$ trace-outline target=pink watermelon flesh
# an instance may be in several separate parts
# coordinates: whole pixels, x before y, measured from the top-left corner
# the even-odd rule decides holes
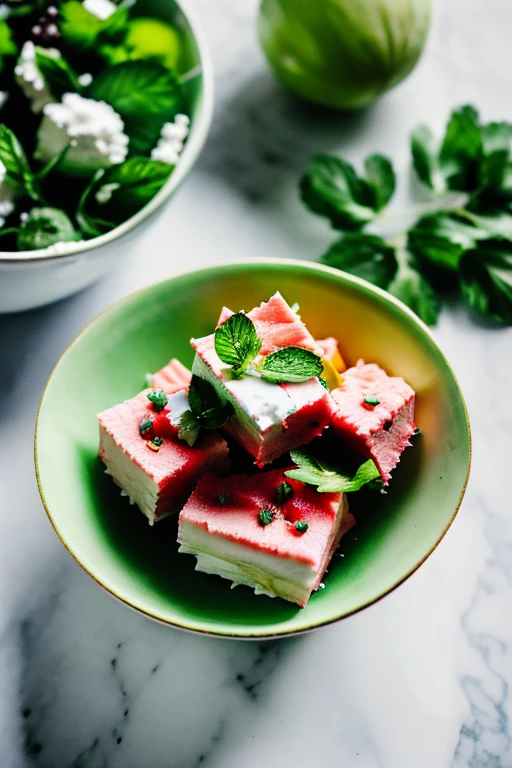
[[[262,342],[260,354],[264,356],[281,348],[289,346],[296,346],[308,349],[322,356],[322,348],[315,340],[300,317],[291,308],[278,291],[270,299],[247,313],[249,318],[253,321],[256,331]],[[217,327],[227,320],[233,313],[229,308],[223,307],[218,321]]]
[[[347,441],[360,453],[366,457],[373,459],[385,484],[391,479],[391,472],[398,463],[405,448],[411,444],[409,440],[416,427],[414,420],[415,392],[401,377],[390,377],[377,364],[366,364],[361,359],[355,366],[346,370],[343,374],[343,384],[330,392],[333,403],[332,426],[338,436]],[[379,401],[378,405],[365,404],[365,397],[376,397]]]
[[[135,397],[98,414],[100,429],[100,442],[99,455],[106,466],[106,473],[111,475],[114,481],[146,515],[151,523],[179,510],[183,505],[200,475],[206,472],[225,472],[229,469],[228,449],[224,440],[215,432],[208,432],[201,435],[196,444],[192,447],[172,436],[167,436],[157,453],[148,448],[148,441],[142,438],[139,431],[139,424],[144,418],[155,413],[146,395],[151,390],[146,390]]]
[[[283,469],[251,475],[234,475],[221,479],[208,474],[202,478],[180,514],[178,538],[182,551],[193,554],[198,558],[197,569],[216,574],[253,587],[256,591],[284,598],[305,607],[312,591],[317,589],[342,536],[356,523],[348,511],[346,496],[340,493],[319,493],[312,487],[286,477]],[[281,506],[275,504],[277,487],[285,480],[294,489],[294,497]],[[274,519],[265,527],[259,523],[259,513],[261,509],[274,511]],[[294,523],[300,520],[308,524],[308,530],[302,534],[295,529]]]
[[[173,357],[168,364],[154,374],[152,378],[152,386],[156,389],[161,389],[168,394],[172,394],[183,389],[187,389],[190,384],[191,378],[191,371],[184,366],[179,360]]]

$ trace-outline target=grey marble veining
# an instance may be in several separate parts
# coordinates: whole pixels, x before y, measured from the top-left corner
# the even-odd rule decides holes
[[[270,768],[320,766],[370,768],[512,768],[512,516],[508,487],[512,411],[508,402],[512,374],[512,331],[487,329],[473,323],[459,306],[446,309],[435,332],[464,389],[473,427],[474,457],[471,481],[459,515],[442,544],[414,576],[386,599],[353,618],[310,635],[268,643],[243,643],[199,637],[167,629],[138,616],[102,592],[69,557],[48,524],[37,493],[32,464],[32,431],[39,397],[57,357],[85,323],[112,301],[141,285],[213,261],[263,255],[315,259],[334,237],[325,224],[301,208],[296,185],[311,152],[340,150],[357,162],[371,150],[391,154],[402,177],[401,198],[405,203],[412,193],[407,170],[407,136],[412,126],[423,120],[440,129],[451,107],[469,100],[479,106],[486,118],[512,118],[512,5],[504,0],[438,0],[426,54],[412,77],[365,114],[342,118],[299,105],[276,85],[265,65],[255,35],[256,0],[189,0],[201,15],[211,46],[216,73],[216,114],[210,138],[196,168],[171,204],[126,254],[126,270],[57,305],[0,320],[0,768]]]

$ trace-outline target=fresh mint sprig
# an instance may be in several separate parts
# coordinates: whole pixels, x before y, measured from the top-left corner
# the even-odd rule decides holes
[[[261,348],[262,343],[258,336],[254,325],[250,318],[243,312],[239,312],[232,315],[215,330],[214,339],[215,350],[221,361],[231,366],[233,376],[237,378],[243,375],[249,365],[257,356]]]
[[[334,467],[321,461],[303,449],[297,449],[290,452],[291,459],[299,468],[286,471],[285,475],[291,478],[317,487],[317,492],[354,492],[360,490],[363,486],[381,476],[373,460],[369,459],[361,465],[353,476],[345,474]]]
[[[323,367],[320,357],[311,351],[304,348],[293,346],[285,347],[267,355],[258,363],[254,362],[261,348],[262,344],[252,320],[243,311],[232,315],[215,330],[214,339],[215,350],[221,361],[231,366],[233,378],[239,378],[247,372],[274,383],[300,383],[321,375]]]
[[[365,172],[360,177],[353,166],[344,159],[327,155],[315,156],[299,184],[303,203],[313,212],[328,218],[334,228],[344,232],[321,257],[322,262],[367,280],[401,299],[428,324],[435,325],[447,288],[456,288],[475,314],[509,326],[512,322],[512,124],[505,122],[482,123],[474,107],[467,105],[454,110],[448,122],[443,139],[438,143],[430,129],[422,124],[414,131],[411,138],[412,163],[419,181],[429,192],[431,200],[426,204],[402,214],[414,220],[408,229],[396,233],[391,224],[393,214],[384,210],[394,193],[395,179],[391,161],[380,155],[371,155],[365,162]],[[364,231],[370,225],[373,231]]]
[[[191,408],[182,414],[178,429],[178,438],[184,440],[190,446],[194,445],[202,429],[214,430],[223,426],[231,414],[233,409],[230,402],[221,399],[211,383],[193,374],[188,392],[188,401]]]

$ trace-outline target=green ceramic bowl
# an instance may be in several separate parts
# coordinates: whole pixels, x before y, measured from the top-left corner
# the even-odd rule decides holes
[[[83,568],[112,595],[144,614],[170,625],[204,633],[234,637],[269,637],[305,631],[341,619],[377,601],[409,577],[434,550],[453,520],[465,491],[470,463],[470,432],[463,398],[452,370],[426,328],[404,305],[363,281],[327,267],[302,262],[263,260],[218,266],[179,276],[145,289],[121,301],[95,319],[68,348],[53,371],[42,398],[36,426],[35,449],[37,478],[44,506],[60,539]],[[133,395],[143,388],[145,372],[157,370],[174,355],[190,366],[193,355],[188,339],[211,332],[223,304],[235,309],[248,309],[272,295],[278,289],[290,303],[299,301],[302,317],[315,337],[335,336],[349,365],[361,357],[379,363],[390,373],[403,376],[417,392],[417,422],[423,431],[415,446],[406,451],[387,495],[370,494],[371,502],[361,497],[357,505],[358,525],[342,544],[343,557],[335,556],[325,578],[325,588],[314,594],[305,610],[279,599],[256,596],[245,586],[232,590],[228,581],[194,572],[195,558],[177,553],[175,520],[165,520],[150,529],[143,515],[118,494],[97,457],[98,433],[96,413]]]

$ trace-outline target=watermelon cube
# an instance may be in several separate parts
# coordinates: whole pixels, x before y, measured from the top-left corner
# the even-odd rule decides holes
[[[330,416],[330,402],[328,393],[315,377],[303,383],[292,383],[275,384],[256,377],[246,376],[240,379],[231,378],[230,370],[215,353],[214,334],[191,341],[196,353],[192,373],[211,382],[221,397],[228,399],[233,405],[234,412],[224,427],[225,431],[241,444],[256,460],[257,465],[261,467],[279,457],[291,449],[307,443],[323,432]],[[299,346],[321,354],[321,349],[297,314],[277,292],[271,299],[247,313],[263,343],[259,354],[265,356],[285,346]],[[220,319],[225,320],[229,315],[229,310],[224,309]]]
[[[415,394],[411,387],[400,377],[390,377],[377,364],[366,364],[360,359],[355,366],[344,371],[342,385],[330,392],[333,403],[333,411],[331,425],[336,434],[351,445],[364,457],[373,459],[385,484],[389,482],[392,470],[396,467],[405,448],[411,444],[409,440],[416,428],[414,420]]]
[[[317,590],[328,565],[342,537],[356,522],[349,512],[346,497],[343,493],[319,493],[313,487],[286,477],[282,469],[251,475],[233,475],[223,479],[207,474],[200,481],[180,514],[178,536],[180,552],[194,555],[197,559],[196,570],[220,576],[233,582],[232,587],[241,584],[253,587],[256,593],[282,598],[304,607],[313,591]],[[288,484],[286,493],[281,493],[284,481]]]
[[[187,404],[185,391],[170,396],[166,410],[156,414],[146,394],[152,390],[145,390],[136,396],[99,414],[100,436],[99,456],[107,467],[105,471],[130,499],[148,517],[150,524],[180,510],[203,472],[227,472],[229,468],[228,449],[225,440],[216,432],[203,432],[192,448],[177,438],[177,427],[173,427],[168,418],[175,410],[183,411]],[[140,424],[149,419],[154,419],[153,425],[145,435],[141,435]]]
[[[191,378],[191,371],[187,368],[177,359],[173,357],[168,364],[154,374],[148,374],[148,385],[156,389],[162,389],[165,393],[170,394],[177,392],[183,389],[187,389],[190,384]]]

